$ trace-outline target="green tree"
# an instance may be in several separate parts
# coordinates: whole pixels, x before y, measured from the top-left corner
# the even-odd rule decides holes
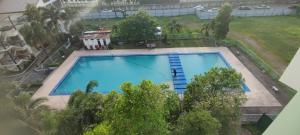
[[[168,28],[171,33],[176,32],[180,32],[182,28],[182,25],[175,20],[174,19],[168,23]]]
[[[96,80],[93,80],[89,82],[86,87],[85,92],[86,93],[91,93],[96,86],[97,88],[99,84],[98,83]]]
[[[56,135],[57,133],[58,125],[59,119],[58,121],[58,116],[59,112],[54,110],[50,110],[52,111],[43,111],[41,114],[41,120],[42,132],[46,135]]]
[[[166,112],[165,113],[165,117],[167,122],[171,124],[175,124],[177,120],[181,113],[181,103],[178,95],[175,91],[171,90],[168,90],[166,87],[163,91],[163,93],[165,97],[166,101],[165,99],[165,107],[164,107]]]
[[[180,116],[179,120],[178,118],[178,123],[176,126],[174,133],[176,135],[217,135],[221,127],[221,125],[219,121],[215,118],[207,111],[206,111],[199,109],[193,109],[193,110]]]
[[[26,15],[28,19],[28,21],[33,22],[33,21],[37,22],[42,21],[42,15],[40,11],[36,6],[37,5],[32,4],[28,4],[27,3],[26,8],[24,12],[24,15]]]
[[[76,16],[78,13],[78,9],[77,9],[73,7],[67,7],[65,8],[64,9],[65,13],[62,14],[61,17],[66,20],[71,20],[76,17]]]
[[[97,81],[90,81],[87,86],[86,91],[85,93],[80,90],[77,91],[72,94],[69,100],[67,107],[67,109],[62,112],[59,119],[58,134],[63,135],[70,135],[68,134],[78,135],[82,134],[95,126],[104,120],[104,113],[103,115],[104,109],[104,104],[105,98],[102,94],[96,93],[91,93],[93,88],[97,86],[98,85]]]
[[[245,96],[243,92],[242,87],[244,81],[241,74],[237,73],[234,69],[222,68],[214,68],[207,72],[203,75],[199,75],[195,76],[190,84],[188,84],[187,89],[184,96],[184,107],[186,111],[189,111],[196,107],[207,111],[211,112],[212,116],[218,119],[222,125],[222,130],[221,128],[220,133],[231,135],[236,133],[233,132],[236,131],[234,125],[237,122],[240,115],[240,111],[239,107],[243,104],[245,100]]]
[[[16,106],[14,109],[15,109],[15,116],[17,116],[17,118],[21,120],[29,126],[27,127],[29,127],[38,133],[41,133],[40,123],[39,120],[41,117],[41,112],[45,110],[48,110],[48,107],[42,104],[48,99],[44,98],[31,99],[31,95],[27,92],[21,92],[16,97],[15,96],[13,100]]]
[[[119,29],[118,34],[121,38],[126,40],[129,41],[137,42],[138,41],[143,41],[147,42],[147,40],[151,40],[155,38],[155,31],[157,24],[155,20],[145,12],[143,11],[139,11],[138,13],[132,16],[125,18],[127,19],[122,20],[118,27]]]
[[[205,36],[209,37],[211,32],[214,28],[214,19],[213,21],[204,23],[201,25],[201,32],[204,33]]]
[[[110,128],[108,124],[105,122],[104,122],[100,124],[93,129],[84,133],[84,135],[111,135],[110,133],[110,129],[108,128]]]
[[[218,14],[214,20],[215,24],[214,25],[214,30],[215,38],[220,39],[225,39],[227,35],[227,34],[229,31],[229,26],[231,19],[232,7],[228,4],[224,4],[221,8]]]
[[[79,21],[75,23],[70,26],[70,34],[78,38],[79,40],[79,37],[85,29],[84,24],[80,21]]]
[[[45,47],[47,43],[51,40],[51,37],[47,36],[49,34],[40,23],[36,22],[32,22],[31,25],[25,25],[20,29],[20,33],[21,33],[28,44],[32,45],[38,49],[43,48]]]
[[[167,134],[168,130],[167,129],[167,124],[165,120],[165,101],[166,101],[165,97],[162,93],[162,86],[153,84],[151,81],[142,81],[139,85],[135,86],[130,83],[126,83],[122,84],[121,88],[124,94],[116,102],[116,104],[113,109],[114,109],[111,120],[108,120],[111,130],[112,134],[121,134],[125,135],[140,134],[147,134],[160,135]]]
[[[57,22],[58,20],[61,16],[59,9],[54,6],[51,6],[47,8],[40,8],[40,12],[42,13],[42,17],[46,26],[47,31],[56,32],[58,31],[58,26],[57,28],[58,22]]]
[[[92,128],[98,123],[102,122],[103,120],[103,114],[104,97],[102,94],[96,93],[87,93],[87,94],[80,91],[76,91],[70,98],[70,102],[69,100],[66,110],[62,111],[60,116],[59,119],[58,134],[63,135],[79,135]]]

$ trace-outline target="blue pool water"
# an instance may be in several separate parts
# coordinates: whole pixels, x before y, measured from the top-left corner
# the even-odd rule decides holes
[[[227,64],[219,54],[204,53],[202,54],[196,54],[180,55],[180,59],[182,64],[185,75],[187,81],[190,82],[192,78],[196,75],[202,74],[210,70],[211,68],[216,67],[229,67]]]
[[[127,81],[132,83],[137,84],[143,80],[151,80],[156,83],[161,83],[172,82],[172,76],[170,66],[167,55],[136,55],[132,56],[99,56],[81,57],[74,65],[70,70],[49,95],[67,95],[72,93],[77,90],[84,90],[87,84],[91,80],[97,80],[99,83],[99,87],[96,87],[94,91],[102,93],[108,93],[113,90],[120,91],[120,84]],[[193,76],[197,74],[201,74],[209,70],[214,67],[229,67],[220,54],[216,53],[205,53],[201,54],[185,54],[179,55],[185,75],[187,81],[190,82]]]

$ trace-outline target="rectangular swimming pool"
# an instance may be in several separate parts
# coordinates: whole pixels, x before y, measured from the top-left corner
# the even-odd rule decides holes
[[[94,90],[97,92],[104,93],[108,93],[113,90],[120,91],[120,85],[124,82],[131,82],[137,84],[143,80],[151,80],[156,83],[172,83],[172,77],[169,59],[167,54],[165,55],[139,55],[117,56],[88,56],[80,57],[69,71],[65,75],[62,79],[51,92],[50,95],[68,95],[72,93],[77,90],[84,90],[88,82],[92,80],[96,80],[99,82],[99,86]],[[203,73],[209,70],[214,67],[229,67],[228,63],[224,59],[219,53],[199,53],[195,54],[178,54],[187,83],[190,82],[194,75]]]

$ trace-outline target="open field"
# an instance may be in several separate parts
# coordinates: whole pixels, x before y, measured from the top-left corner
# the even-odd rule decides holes
[[[231,25],[231,29],[230,38],[243,42],[244,44],[255,52],[271,66],[280,73],[282,73],[287,65],[294,55],[297,50],[300,46],[300,18],[293,16],[278,16],[274,17],[258,17],[240,18],[236,18],[232,21]]]

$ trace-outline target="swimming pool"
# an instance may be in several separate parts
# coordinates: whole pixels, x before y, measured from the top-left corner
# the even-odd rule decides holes
[[[168,54],[164,55],[138,55],[116,56],[88,56],[80,57],[69,71],[50,93],[50,95],[68,95],[72,93],[77,90],[84,90],[87,84],[91,80],[96,80],[99,82],[99,86],[95,88],[96,92],[104,93],[108,93],[113,90],[120,91],[120,84],[127,81],[132,83],[137,84],[143,80],[151,80],[156,83],[172,83],[172,77],[170,65]],[[194,75],[203,73],[209,70],[214,67],[230,67],[224,59],[219,53],[198,53],[196,54],[177,54],[179,57],[185,77],[187,83],[190,82]]]

